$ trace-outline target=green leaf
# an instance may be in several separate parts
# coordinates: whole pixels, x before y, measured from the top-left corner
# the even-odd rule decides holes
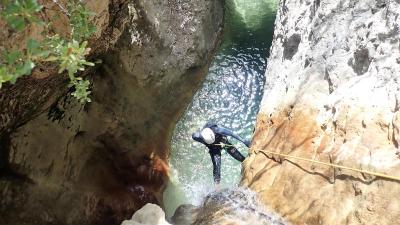
[[[23,0],[25,7],[25,8],[29,13],[33,13],[38,12],[42,10],[43,6],[39,4],[38,3],[36,0]]]
[[[58,61],[59,59],[59,57],[55,56],[50,56],[46,58],[45,57],[44,61],[50,61],[48,62],[54,61]]]
[[[59,74],[65,71],[66,67],[64,65],[60,66],[60,67],[58,71]]]
[[[33,59],[38,60],[46,60],[46,58],[50,55],[51,51],[49,50],[44,50],[45,46],[45,43],[41,43],[36,40],[32,39],[29,39],[27,43],[27,53],[29,57],[33,57]]]
[[[89,96],[91,92],[92,91],[89,91],[90,82],[87,80],[83,80],[83,79],[79,77],[70,81],[70,86],[72,86],[76,89],[75,90],[72,94],[74,97],[78,99],[81,103],[90,102],[91,102],[91,98],[90,100]]]
[[[85,61],[81,64],[89,66],[94,66],[95,64],[91,62],[90,62]]]
[[[70,57],[72,61],[77,61],[77,57],[75,55],[71,54]]]
[[[96,31],[96,27],[90,22],[90,17],[94,15],[96,15],[92,12],[88,11],[80,1],[73,1],[68,4],[68,9],[71,15],[70,18],[70,24],[72,28],[72,39],[76,40],[81,41],[90,37]]]
[[[21,52],[17,51],[13,51],[9,53],[6,53],[5,55],[5,59],[6,57],[7,64],[14,64],[21,56]]]
[[[49,56],[51,52],[52,51],[41,51],[35,54],[37,55],[34,56],[38,57],[43,58],[43,60]]]
[[[10,81],[12,79],[12,75],[8,72],[6,67],[4,65],[0,65],[0,89],[2,85],[2,83],[4,83]]]
[[[4,14],[5,16],[10,15],[14,15],[21,11],[22,9],[22,7],[19,1],[17,0],[13,0],[9,1],[4,10]]]
[[[27,75],[31,74],[32,70],[35,66],[35,64],[30,60],[28,60],[25,62],[17,65],[16,70],[16,75],[15,80],[21,76],[26,75]]]
[[[38,52],[40,45],[38,41],[33,39],[29,39],[27,43],[27,48],[28,54],[34,55],[34,54]]]
[[[45,22],[34,16],[30,16],[32,17],[28,17],[27,20],[31,23],[35,23],[41,26],[45,26],[46,24]]]
[[[0,16],[4,17],[8,25],[13,29],[19,32],[24,30],[26,26],[26,22],[33,22],[41,24],[44,23],[34,15],[44,7],[38,4],[37,0],[11,0],[6,6]]]
[[[24,18],[16,16],[11,16],[6,19],[10,27],[19,32],[24,30],[25,28],[25,22]]]

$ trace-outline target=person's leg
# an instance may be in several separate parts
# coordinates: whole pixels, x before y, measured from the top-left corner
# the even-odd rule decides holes
[[[214,181],[216,185],[219,185],[220,181],[221,171],[221,151],[219,150],[212,150],[214,151],[210,151],[210,154],[213,165],[213,173]]]
[[[245,158],[236,148],[232,146],[228,146],[226,149],[226,150],[228,153],[229,154],[234,158],[239,161],[242,162],[246,159]],[[233,145],[228,141],[226,141],[226,144],[231,145]]]

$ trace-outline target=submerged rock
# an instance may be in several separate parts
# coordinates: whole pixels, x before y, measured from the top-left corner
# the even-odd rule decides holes
[[[392,0],[385,1],[367,0],[358,1],[348,0],[337,1],[321,0],[281,0],[277,17],[273,45],[268,63],[264,96],[258,118],[250,155],[245,162],[242,184],[249,187],[259,193],[265,203],[295,224],[400,224],[400,190],[398,181],[344,170],[340,170],[296,160],[284,160],[277,155],[265,154],[259,151],[263,149],[348,166],[354,168],[380,172],[400,177],[400,160],[396,153],[399,147],[399,142],[400,50],[399,46],[400,2]]]
[[[266,209],[259,201],[257,195],[251,190],[243,188],[236,188],[234,189],[224,189],[220,191],[212,193],[206,196],[202,204],[197,207],[189,205],[183,205],[178,208],[172,218],[172,223],[175,225],[190,225],[188,224],[197,225],[210,225],[208,224],[223,225],[233,224],[242,225],[281,225],[288,224],[280,218],[280,216],[271,211]]]

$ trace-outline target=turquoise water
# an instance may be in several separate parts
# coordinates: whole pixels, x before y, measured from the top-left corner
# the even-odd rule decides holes
[[[171,216],[178,205],[185,203],[199,204],[205,195],[214,190],[212,171],[212,164],[206,147],[191,140],[191,134],[202,126],[208,121],[212,121],[230,128],[243,137],[250,139],[253,131],[256,117],[263,92],[265,77],[266,60],[273,37],[273,28],[278,1],[274,0],[226,0],[225,27],[223,41],[214,59],[207,76],[202,86],[195,95],[192,102],[176,126],[171,144],[170,164],[171,168],[171,182],[164,193],[164,202],[167,215]],[[222,158],[221,187],[236,187],[240,178],[241,164],[224,152]],[[246,157],[247,151],[245,146],[230,139]]]

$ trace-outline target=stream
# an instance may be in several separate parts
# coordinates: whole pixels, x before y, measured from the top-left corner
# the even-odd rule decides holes
[[[251,138],[263,91],[265,78],[266,61],[273,36],[274,24],[278,1],[274,0],[226,0],[224,36],[220,47],[214,59],[203,84],[196,94],[175,128],[171,144],[171,151],[169,161],[171,169],[171,180],[164,193],[163,199],[167,216],[171,216],[179,205],[186,203],[197,205],[201,203],[204,197],[214,190],[212,171],[212,165],[208,151],[204,145],[192,141],[191,134],[202,127],[208,120],[224,126],[231,128],[234,132],[247,139]],[[236,187],[240,179],[241,164],[223,151],[222,155],[221,188],[229,188]],[[236,145],[243,155],[247,156],[247,149],[243,144],[236,142],[231,138],[229,139]]]

